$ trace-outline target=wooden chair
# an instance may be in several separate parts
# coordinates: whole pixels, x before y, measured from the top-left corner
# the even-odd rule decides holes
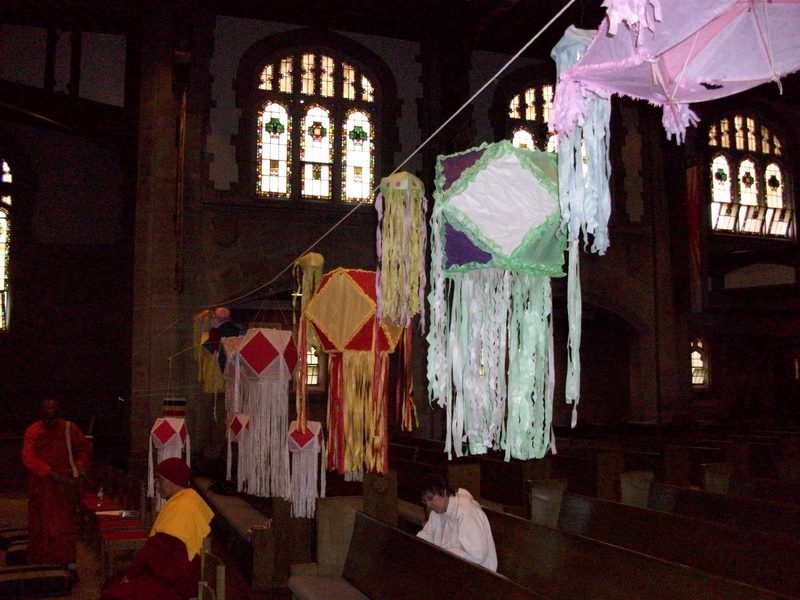
[[[226,586],[225,577],[226,573],[224,564],[222,559],[211,553],[211,542],[210,538],[206,537],[203,543],[203,547],[201,553],[201,579],[198,584],[198,594],[195,600],[204,600],[207,591],[213,600],[225,600],[225,590]],[[209,558],[214,559],[216,562],[214,585],[212,586],[206,574],[206,563]]]

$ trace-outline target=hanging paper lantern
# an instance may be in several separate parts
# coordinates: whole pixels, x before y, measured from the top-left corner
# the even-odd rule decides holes
[[[245,450],[249,447],[250,423],[249,415],[242,413],[236,413],[228,420],[227,437],[228,442],[227,463],[227,479],[231,480],[231,472],[232,452],[231,443],[238,443],[237,462],[237,482],[241,480],[238,473],[247,473],[250,468],[250,454]],[[237,489],[241,490],[238,484]]]
[[[183,458],[190,464],[191,449],[190,444],[190,437],[183,418],[173,417],[163,417],[155,420],[149,434],[150,438],[148,458],[148,497],[156,497],[156,504],[159,509],[163,502],[155,489],[154,480],[154,471],[153,450],[155,446],[157,453],[156,465],[166,459],[176,457]]]
[[[415,315],[422,314],[421,329],[424,329],[424,291],[426,282],[425,261],[427,233],[426,222],[427,202],[421,180],[407,172],[399,172],[382,179],[375,205],[378,216],[377,245],[378,262],[377,287],[377,317],[398,326],[408,327]]]
[[[325,442],[321,422],[307,421],[304,430],[298,426],[298,421],[292,421],[289,428],[288,436],[289,450],[291,454],[292,468],[292,517],[314,518],[315,512],[316,497],[325,497],[325,458],[324,454]]]
[[[203,391],[207,393],[215,393],[222,390],[224,385],[217,363],[216,350],[219,344],[219,332],[217,328],[213,327],[214,313],[207,310],[195,315],[193,327],[194,355],[198,368],[198,379],[203,385]]]
[[[229,309],[220,306],[212,311],[204,311],[196,315],[194,321],[194,329],[195,359],[198,364],[198,378],[203,384],[203,392],[216,394],[224,391],[224,381],[222,375],[222,366],[219,361],[219,352],[221,340],[227,337],[236,336],[243,334],[243,328],[231,319]]]
[[[175,417],[184,418],[186,414],[186,398],[180,398],[170,397],[163,399],[162,408],[162,416],[167,417]]]
[[[245,336],[229,337],[221,339],[218,354],[219,364],[223,375],[225,390],[225,421],[230,424],[234,418],[242,409],[242,390],[238,359],[238,350]],[[232,476],[232,449],[231,445],[233,441],[229,427],[227,435],[226,479],[230,480]],[[244,470],[237,469],[237,489],[242,492]],[[239,451],[239,462],[241,462],[243,453]]]
[[[320,350],[320,345],[313,328],[309,331],[305,324],[302,314],[311,297],[316,290],[323,275],[324,259],[322,255],[314,252],[310,252],[295,261],[293,271],[297,286],[293,296],[293,325],[297,327],[297,342],[300,368],[296,388],[296,400],[298,420],[302,429],[304,429],[306,420],[305,402],[307,379],[307,363],[306,356],[310,347]],[[297,326],[296,315],[296,310],[298,299],[300,300],[300,324]]]
[[[290,331],[271,329],[249,329],[240,341],[236,357],[236,362],[243,391],[241,411],[250,416],[250,431],[246,440],[239,440],[239,454],[247,453],[249,462],[246,471],[238,474],[241,485],[248,493],[263,497],[290,498],[290,477],[287,439],[288,423],[288,389],[298,361],[297,351]]]
[[[428,382],[431,399],[447,409],[446,452],[481,454],[492,448],[504,448],[505,456],[525,459],[543,456],[550,442],[554,379],[550,277],[563,276],[564,237],[559,234],[560,216],[557,197],[555,155],[517,148],[505,141],[442,157],[437,160],[435,202],[431,220],[432,240]]]
[[[320,253],[310,252],[295,261],[293,271],[297,285],[296,291],[293,295],[293,307],[296,306],[297,299],[301,298],[301,313],[318,286],[323,274],[324,264],[324,258]]]
[[[358,479],[365,470],[383,473],[388,471],[388,444],[386,380],[388,373],[387,354],[393,352],[404,329],[384,322],[379,322],[376,317],[375,272],[340,268],[326,274],[307,306],[304,315],[317,334],[324,351],[330,354],[327,459],[328,469],[336,469],[348,478]]]

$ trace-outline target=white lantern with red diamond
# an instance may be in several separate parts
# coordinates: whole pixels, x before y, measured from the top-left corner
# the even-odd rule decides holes
[[[315,421],[306,421],[305,427],[298,425],[298,421],[292,421],[289,428],[288,437],[289,448],[291,455],[292,476],[291,480],[292,516],[296,517],[311,518],[315,517],[315,505],[317,497],[325,497],[326,489],[325,466],[325,444],[322,423]]]
[[[262,497],[290,498],[290,475],[287,437],[288,425],[288,397],[289,383],[297,365],[298,355],[291,331],[271,329],[255,328],[247,331],[242,339],[237,353],[243,394],[241,411],[249,416],[250,431],[246,438],[239,441],[239,454],[246,453],[249,461],[248,468],[238,474],[240,484],[247,493]]]
[[[232,441],[238,444],[237,461],[237,489],[242,492],[243,486],[243,479],[241,475],[249,471],[250,455],[245,449],[250,432],[250,423],[249,415],[242,413],[235,413],[228,423],[227,435],[228,441],[227,479],[231,480],[231,464],[232,458],[231,445]]]
[[[244,335],[221,338],[218,356],[220,367],[223,375],[225,392],[225,421],[229,426],[227,434],[226,480],[232,479],[232,442],[238,441],[232,438],[230,426],[236,414],[240,413],[242,404],[241,383],[238,355],[238,351],[244,339]],[[243,482],[237,477],[239,491]],[[240,451],[239,463],[243,459]]]
[[[150,432],[149,454],[148,461],[148,496],[157,498],[155,504],[159,509],[163,502],[154,486],[154,474],[153,450],[155,446],[157,453],[157,464],[166,459],[174,457],[183,458],[190,464],[190,437],[183,418],[171,417],[163,417],[155,420]]]

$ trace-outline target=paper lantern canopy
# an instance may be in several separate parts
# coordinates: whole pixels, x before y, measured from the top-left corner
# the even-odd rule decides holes
[[[550,277],[563,276],[565,237],[561,235],[555,155],[513,147],[508,140],[447,156],[440,156],[437,165],[435,201],[431,219],[431,275],[428,386],[431,399],[447,409],[447,434],[445,447],[448,454],[482,454],[493,448],[505,448],[506,459],[542,457],[549,444],[552,409],[552,316]]]
[[[307,305],[304,315],[308,323],[313,327],[324,350],[330,354],[330,386],[329,391],[327,457],[328,468],[337,470],[348,479],[357,480],[367,471],[388,472],[388,445],[386,385],[388,374],[387,354],[394,350],[403,331],[401,327],[378,321],[376,315],[376,272],[339,268],[323,276],[318,289]]]
[[[293,374],[298,362],[298,354],[291,331],[268,329],[250,329],[245,334],[238,347],[238,355],[241,362],[243,375],[248,378],[263,378],[288,380]]]
[[[330,353],[349,351],[370,351],[378,353],[393,352],[403,331],[402,327],[384,323],[376,323],[375,271],[371,271],[339,268],[324,275],[317,290],[306,308],[305,315],[313,327],[325,352]],[[373,345],[373,330],[377,324],[377,328]]]

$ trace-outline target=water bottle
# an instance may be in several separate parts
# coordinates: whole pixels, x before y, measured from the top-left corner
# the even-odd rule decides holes
[[[104,498],[104,493],[103,488],[101,485],[98,489],[97,494],[97,505],[98,507],[102,506]]]

